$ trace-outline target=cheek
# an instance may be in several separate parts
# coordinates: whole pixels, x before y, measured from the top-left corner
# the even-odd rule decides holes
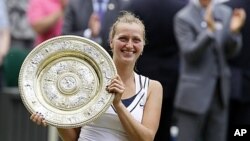
[[[112,46],[111,45],[111,50],[112,48],[113,52],[117,52],[118,51],[122,48],[122,44],[118,42],[114,42]]]
[[[135,46],[136,48],[139,52],[143,52],[144,47],[143,43],[140,43]]]
[[[121,42],[115,42],[114,46],[112,47],[119,49],[126,45],[125,43]]]

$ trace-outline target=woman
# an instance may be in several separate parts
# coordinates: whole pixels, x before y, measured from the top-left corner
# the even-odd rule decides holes
[[[137,60],[142,53],[145,43],[145,28],[142,22],[131,13],[127,12],[124,12],[111,27],[110,36],[110,45],[113,55],[113,60],[116,66],[118,74],[107,87],[108,92],[115,94],[115,97],[113,101],[113,105],[102,115],[95,121],[86,125],[81,128],[67,129],[58,129],[60,137],[65,141],[83,141],[87,140],[96,141],[104,140],[111,141],[153,141],[159,125],[160,116],[162,101],[162,95],[163,91],[162,86],[158,81],[150,80],[146,77],[135,73],[134,69]],[[32,121],[46,126],[45,120],[43,120],[42,115],[34,114],[30,117]]]

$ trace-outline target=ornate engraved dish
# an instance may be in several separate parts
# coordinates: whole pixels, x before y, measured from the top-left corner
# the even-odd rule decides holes
[[[22,65],[19,76],[19,87],[21,98],[25,106],[30,113],[40,112],[44,117],[47,123],[55,127],[66,128],[80,127],[92,121],[101,115],[111,104],[114,97],[113,95],[108,93],[105,89],[113,77],[117,74],[115,66],[110,56],[101,46],[94,42],[85,38],[76,36],[59,36],[46,41],[40,44],[29,53]]]

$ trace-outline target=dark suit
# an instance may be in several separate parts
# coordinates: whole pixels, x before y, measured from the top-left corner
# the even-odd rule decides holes
[[[235,129],[243,125],[250,125],[250,71],[250,47],[249,49],[250,43],[250,32],[249,34],[250,28],[250,9],[249,4],[250,6],[250,1],[248,0],[231,0],[231,1],[227,3],[227,4],[233,8],[244,8],[246,12],[247,17],[246,20],[245,25],[242,30],[242,34],[243,44],[242,49],[240,53],[237,57],[230,60],[229,64],[231,68],[232,72],[232,85],[230,106],[229,117],[229,132],[228,137],[229,137],[228,141],[232,141],[230,140],[235,137],[233,137],[232,133],[234,133]]]
[[[234,84],[233,87],[234,85],[232,96],[233,99],[238,100],[244,102],[250,102],[250,90],[249,86],[250,80],[250,59],[249,55],[250,51],[249,45],[250,47],[250,38],[249,34],[250,28],[250,19],[249,14],[250,16],[250,11],[249,4],[250,6],[250,1],[244,0],[231,0],[231,1],[227,3],[227,4],[233,8],[238,8],[240,7],[245,9],[247,17],[246,20],[245,25],[242,30],[242,39],[243,43],[242,49],[240,53],[237,57],[230,59],[229,63],[232,68],[235,72],[235,76],[233,73],[233,79],[241,81],[241,82],[238,83],[242,85],[240,85]]]
[[[136,67],[137,71],[144,75],[149,76],[154,79],[159,80],[163,86],[163,90],[164,94],[160,123],[158,131],[155,138],[155,141],[170,141],[169,133],[169,129],[172,122],[172,115],[173,101],[175,93],[178,76],[178,69],[179,65],[178,50],[174,36],[173,27],[173,18],[176,12],[184,6],[186,2],[179,0],[131,0],[131,2],[126,9],[132,11],[142,19],[145,25],[147,42],[142,55],[138,61]]]
[[[90,17],[93,12],[93,5],[92,0],[70,0],[65,12],[65,18],[63,27],[62,32],[62,34],[67,34],[74,35],[83,36],[83,34],[84,30],[88,28],[88,24]],[[102,44],[101,44],[107,51],[110,50],[108,40],[108,36],[110,28],[117,17],[121,8],[121,4],[119,0],[109,0],[108,5],[107,11],[105,13],[102,24],[101,32]]]
[[[235,55],[239,51],[241,44],[241,35],[233,35],[229,30],[229,26],[232,12],[230,8],[223,5],[217,5],[214,9],[213,16],[217,23],[217,30],[213,33],[208,32],[203,20],[202,8],[196,5],[191,1],[187,6],[177,13],[175,19],[175,33],[180,50],[180,74],[175,101],[175,107],[177,110],[177,119],[180,130],[179,141],[188,140],[196,141],[199,134],[203,134],[204,140],[209,141],[225,141],[225,135],[227,116],[227,110],[229,101],[230,79],[230,70],[227,64],[227,59]]]

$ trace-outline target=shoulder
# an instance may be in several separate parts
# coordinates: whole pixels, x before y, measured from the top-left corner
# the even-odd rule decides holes
[[[189,3],[190,4],[188,4],[178,11],[175,15],[175,17],[185,17],[192,9],[193,5]]]
[[[163,98],[163,89],[162,85],[159,81],[155,80],[151,80],[150,78],[149,84],[147,96],[147,101],[154,101],[159,104],[160,104]]]
[[[148,81],[148,89],[149,93],[151,90],[155,90],[162,91],[163,88],[161,83],[157,80],[150,79],[150,78],[143,75],[141,75],[137,74],[140,78],[142,82],[142,83],[146,84]]]
[[[162,88],[162,85],[159,81],[150,79],[149,84],[150,87],[161,88]]]
[[[158,87],[162,87],[161,83],[157,80],[150,79],[149,77],[139,74],[136,73],[140,78],[141,79],[146,81],[148,78],[149,82],[149,87],[153,87],[151,86]]]
[[[149,93],[158,93],[162,95],[163,91],[163,89],[162,85],[159,81],[150,79],[149,84]]]
[[[181,9],[175,14],[174,19],[175,24],[176,22],[185,21],[189,21],[193,15],[191,14],[194,9],[195,8],[193,4],[190,3],[188,4]]]

